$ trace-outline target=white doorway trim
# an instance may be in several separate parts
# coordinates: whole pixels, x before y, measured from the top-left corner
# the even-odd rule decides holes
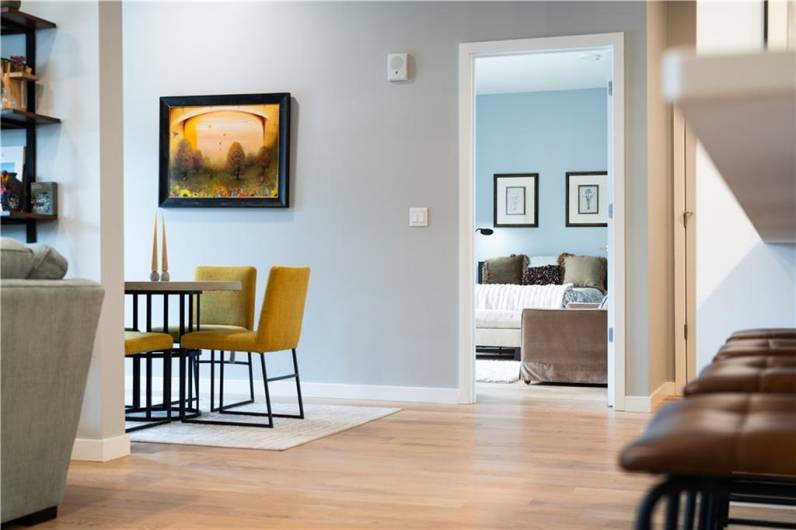
[[[608,346],[608,403],[617,410],[625,410],[625,158],[624,35],[620,33],[601,34],[465,43],[459,45],[459,313],[459,343],[458,390],[460,403],[475,403],[474,285],[475,281],[474,250],[474,122],[475,98],[474,87],[475,59],[481,57],[575,50],[606,50],[612,61],[613,105],[609,106],[609,127],[612,127],[608,169],[613,201],[613,217],[609,220],[608,237],[609,250],[608,273],[609,290],[608,313],[609,327],[613,329],[613,339]]]

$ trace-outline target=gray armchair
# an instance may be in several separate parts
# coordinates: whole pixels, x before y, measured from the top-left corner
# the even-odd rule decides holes
[[[2,464],[0,519],[3,523],[15,520],[28,523],[35,523],[54,517],[63,497],[67,471],[77,429],[104,291],[99,284],[83,280],[4,279],[11,275],[13,257],[9,257],[3,247],[3,279],[0,285],[0,386],[0,447]]]

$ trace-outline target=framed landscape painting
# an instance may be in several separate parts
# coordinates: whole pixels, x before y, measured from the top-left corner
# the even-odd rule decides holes
[[[538,227],[538,173],[523,173],[519,174],[494,174],[493,221],[494,227]]]
[[[160,138],[159,205],[165,207],[288,207],[290,135],[290,93],[236,95],[160,97]]]
[[[566,172],[566,192],[565,197],[566,227],[607,227],[608,215],[607,171],[593,171],[591,172]]]

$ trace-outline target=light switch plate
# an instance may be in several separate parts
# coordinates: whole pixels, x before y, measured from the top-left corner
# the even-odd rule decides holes
[[[428,226],[428,208],[424,207],[411,207],[409,213],[410,213],[409,226],[412,227],[424,227]]]

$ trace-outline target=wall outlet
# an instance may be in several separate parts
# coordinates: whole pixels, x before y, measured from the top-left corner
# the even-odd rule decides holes
[[[409,227],[424,227],[428,226],[428,208],[422,207],[414,207],[409,210],[410,215],[409,218]]]

